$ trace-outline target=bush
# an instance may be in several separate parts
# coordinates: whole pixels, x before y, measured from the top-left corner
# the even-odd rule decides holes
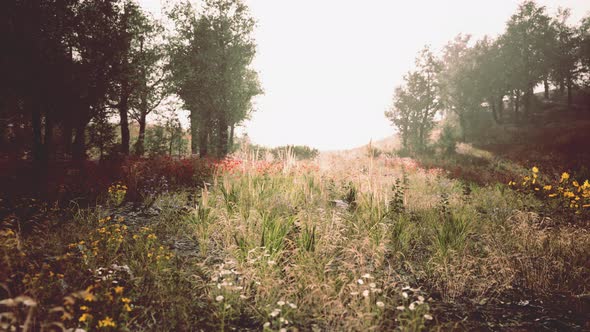
[[[450,155],[455,153],[456,146],[459,138],[455,127],[449,124],[445,124],[442,129],[441,134],[437,142],[436,146],[441,150],[442,154],[446,155]]]

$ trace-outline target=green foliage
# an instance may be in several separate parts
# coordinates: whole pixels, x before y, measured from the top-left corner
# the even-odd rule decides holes
[[[252,98],[262,92],[258,80],[257,74],[250,66],[255,53],[255,44],[252,36],[255,21],[251,16],[246,5],[241,0],[206,0],[199,13],[188,1],[174,7],[168,14],[176,26],[176,33],[171,40],[169,53],[171,57],[173,90],[178,94],[191,114],[192,154],[198,153],[203,157],[213,150],[217,156],[224,157],[229,151],[229,144],[233,137],[233,128],[248,117],[252,110]]]
[[[416,60],[416,70],[410,72],[404,76],[404,86],[397,87],[394,94],[394,99],[392,107],[390,111],[385,112],[385,116],[398,128],[402,143],[403,148],[411,150],[420,151],[424,150],[428,141],[430,133],[434,126],[434,117],[441,110],[443,106],[439,97],[440,86],[439,75],[442,68],[439,60],[434,55],[427,46],[420,53]]]
[[[448,156],[454,154],[455,152],[458,140],[458,136],[455,128],[451,125],[447,123],[443,127],[439,138],[436,144],[439,149],[440,147],[442,154]]]

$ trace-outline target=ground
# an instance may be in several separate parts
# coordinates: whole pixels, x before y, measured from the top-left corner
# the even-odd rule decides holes
[[[315,161],[296,161],[262,162],[243,158],[218,163],[211,177],[201,185],[159,193],[148,205],[123,202],[128,187],[124,184],[112,185],[103,205],[59,214],[25,232],[5,218],[2,234],[3,321],[7,324],[66,328],[140,330],[389,330],[395,328],[402,330],[440,329],[445,330],[561,330],[589,329],[590,234],[585,217],[568,210],[552,216],[543,197],[521,185],[516,189],[504,184],[481,186],[449,178],[442,168],[424,168],[415,159],[381,156],[374,158],[350,154],[325,154]]]

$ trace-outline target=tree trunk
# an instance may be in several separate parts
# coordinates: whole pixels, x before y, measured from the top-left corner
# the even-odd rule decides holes
[[[549,91],[549,84],[548,79],[546,76],[543,81],[544,85],[544,97],[547,101],[548,100],[550,96]]]
[[[568,109],[571,109],[573,105],[573,99],[572,88],[573,88],[572,84],[572,80],[571,76],[567,78],[567,103]]]
[[[229,141],[229,145],[230,149],[233,149],[234,143],[234,134],[235,124],[232,123],[230,127]]]
[[[466,121],[464,115],[460,114],[459,115],[459,120],[461,128],[461,139],[465,144],[467,135],[466,133],[467,129]]]
[[[145,151],[145,139],[146,123],[146,119],[147,115],[146,114],[142,109],[139,121],[139,131],[137,141],[135,145],[135,154],[138,156],[143,156],[143,155]]]
[[[514,113],[515,119],[517,123],[520,121],[520,115],[518,112],[520,109],[520,90],[516,90],[514,93]]]
[[[41,115],[41,106],[38,100],[36,100],[31,103],[32,108],[31,111],[31,120],[33,137],[32,156],[33,161],[38,162],[42,160],[42,155],[43,149],[42,140]],[[37,97],[33,97],[34,99],[39,98]]]
[[[207,126],[206,126],[204,121],[202,121],[199,126],[198,131],[198,149],[200,158],[204,158],[208,156],[208,140],[209,132]]]
[[[565,80],[560,80],[559,85],[559,90],[560,96],[563,96],[565,92]]]
[[[76,131],[72,151],[72,156],[73,160],[77,161],[81,161],[86,159],[86,141],[85,132],[87,124],[87,121],[80,121],[76,127]]]
[[[72,156],[72,144],[73,130],[73,126],[71,122],[66,120],[66,121],[63,126],[62,141],[62,143],[64,147],[64,155],[70,157]]]
[[[225,115],[226,114],[221,114],[218,121],[218,147],[217,149],[218,157],[223,158],[228,154],[228,129],[229,129]]]
[[[45,121],[44,144],[43,155],[43,159],[48,162],[52,154],[53,142],[53,135],[54,121],[53,116],[50,112],[46,112]]]
[[[121,133],[121,151],[125,156],[129,155],[130,136],[129,127],[128,110],[129,112],[129,96],[127,92],[123,90],[123,94],[120,101],[119,108],[120,123]]]
[[[191,111],[190,119],[191,125],[190,124],[191,142],[191,155],[195,155],[201,152],[199,150],[200,142],[200,133],[201,131],[199,127],[199,121],[197,121],[196,113],[195,111]]]
[[[525,113],[528,118],[532,112],[532,103],[534,95],[533,91],[533,87],[529,85],[527,88],[527,90],[524,95],[524,103]]]
[[[496,106],[495,98],[493,96],[488,98],[489,101],[488,102],[491,108],[492,112],[493,118],[496,124],[499,124],[499,119]]]

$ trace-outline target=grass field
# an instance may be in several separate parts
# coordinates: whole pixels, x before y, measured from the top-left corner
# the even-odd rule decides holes
[[[56,217],[26,233],[4,219],[0,240],[2,328],[61,330],[76,328],[88,330],[241,330],[294,331],[375,330],[488,329],[589,328],[590,235],[585,210],[564,208],[538,194],[530,184],[476,186],[449,179],[442,169],[423,169],[413,159],[325,154],[315,161],[296,161],[290,157],[278,162],[255,161],[247,158],[221,162],[210,181],[203,186],[159,194],[149,210],[122,203],[127,189],[125,184],[112,186],[103,204],[91,209],[73,210],[74,220],[63,221]],[[552,179],[539,175],[538,182]]]

